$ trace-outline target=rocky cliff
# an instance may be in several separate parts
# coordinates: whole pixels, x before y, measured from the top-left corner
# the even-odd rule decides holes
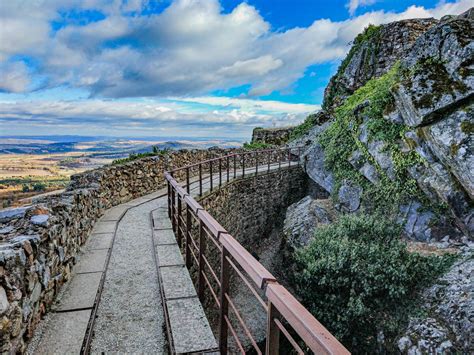
[[[354,40],[353,46],[326,88],[323,109],[318,115],[326,118],[311,125],[306,122],[294,130],[298,137],[290,142],[291,146],[306,145],[305,166],[310,179],[331,195],[331,202],[313,199],[308,196],[288,209],[285,227],[288,243],[293,250],[309,244],[316,228],[333,223],[342,214],[367,214],[394,221],[402,226],[404,237],[415,244],[428,245],[432,252],[441,254],[451,247],[461,258],[439,282],[421,296],[428,317],[411,318],[409,327],[401,338],[396,348],[400,351],[410,353],[457,351],[466,352],[473,351],[474,347],[469,337],[474,328],[472,321],[473,293],[466,280],[472,279],[472,257],[474,230],[474,139],[474,10],[458,16],[445,16],[441,20],[429,19],[406,20],[379,26],[370,26]],[[377,336],[377,342],[384,344],[383,332]]]
[[[406,222],[405,232],[410,238],[422,241],[442,238],[447,234],[472,236],[474,229],[474,216],[472,200],[474,192],[473,118],[474,76],[473,68],[474,54],[472,11],[456,17],[449,16],[439,21],[432,19],[402,21],[377,27],[370,26],[356,38],[353,47],[326,89],[323,114],[331,116],[330,124],[315,126],[291,144],[307,144],[307,170],[312,179],[333,195],[340,209],[349,212],[361,210],[375,210],[382,206],[387,209],[395,208],[394,213]]]

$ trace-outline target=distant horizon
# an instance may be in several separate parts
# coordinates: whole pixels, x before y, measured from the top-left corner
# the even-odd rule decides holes
[[[50,135],[0,135],[0,139],[20,139],[43,140],[49,140],[61,142],[76,142],[79,138],[82,142],[89,141],[122,139],[126,140],[153,141],[161,140],[159,141],[224,141],[228,142],[245,140],[245,138],[237,137],[227,138],[223,137],[187,136],[111,136],[77,135],[62,135],[52,134]],[[70,138],[69,141],[65,139]],[[248,140],[250,140],[250,136]]]

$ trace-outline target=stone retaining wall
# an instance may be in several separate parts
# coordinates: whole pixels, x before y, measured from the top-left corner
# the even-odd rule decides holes
[[[24,352],[26,345],[42,316],[48,311],[63,283],[68,280],[81,247],[88,237],[97,219],[101,217],[106,209],[153,192],[165,187],[164,171],[226,154],[233,150],[212,149],[208,150],[179,151],[172,152],[161,157],[150,157],[115,166],[108,166],[71,177],[73,178],[65,193],[46,197],[29,206],[4,210],[0,210],[0,353],[9,353]]]
[[[301,167],[294,167],[289,169],[285,168],[280,171],[235,180],[207,195],[202,198],[200,203],[224,228],[246,248],[250,250],[258,242],[259,236],[265,236],[270,233],[274,224],[286,208],[306,195],[307,191],[307,176]]]

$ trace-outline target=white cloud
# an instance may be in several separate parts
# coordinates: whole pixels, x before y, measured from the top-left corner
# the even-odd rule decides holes
[[[140,11],[148,5],[147,1],[72,0],[66,3],[58,1],[2,1],[2,21],[2,33],[6,40],[0,40],[0,59],[6,60],[17,54],[32,55],[39,63],[36,75],[45,76],[49,87],[61,85],[85,88],[94,96],[113,97],[165,96],[203,96],[214,90],[250,84],[249,94],[255,96],[266,95],[274,91],[291,90],[296,81],[303,76],[308,66],[342,59],[349,49],[348,43],[370,23],[378,24],[415,17],[439,17],[445,14],[458,14],[472,6],[472,0],[460,0],[455,3],[441,3],[430,9],[414,5],[399,13],[380,11],[368,12],[344,21],[316,20],[306,28],[293,28],[282,32],[274,31],[254,7],[244,2],[228,13],[222,12],[219,0],[176,0],[160,14],[140,16]],[[85,25],[69,24],[55,33],[51,30],[50,21],[59,17],[58,11],[74,7],[98,9],[107,15],[105,19]],[[349,3],[349,9],[366,5],[373,0],[360,0]]]
[[[262,111],[276,113],[301,114],[306,114],[321,109],[320,105],[299,104],[289,103],[271,100],[255,100],[239,98],[208,96],[204,97],[181,98],[179,101],[205,104],[225,107],[230,106],[239,109],[243,111],[252,112]]]
[[[373,4],[378,0],[350,0],[346,5],[346,6],[348,9],[351,16],[354,15],[355,11],[360,7],[368,6]]]
[[[30,80],[27,67],[23,62],[19,61],[15,62],[8,62],[0,63],[0,91],[4,91],[16,93],[23,92],[27,90],[30,83]]]
[[[90,132],[103,132],[109,135],[136,135],[183,134],[191,136],[211,136],[218,131],[219,136],[248,138],[254,126],[284,126],[299,123],[310,112],[320,107],[315,105],[291,104],[274,101],[204,97],[183,100],[176,99],[170,100],[104,100],[98,99],[63,101],[49,101],[45,100],[12,102],[6,101],[0,103],[0,126],[15,130],[35,127],[41,131],[49,132],[61,129],[80,134],[90,134]],[[195,103],[204,104],[204,107],[196,107]]]

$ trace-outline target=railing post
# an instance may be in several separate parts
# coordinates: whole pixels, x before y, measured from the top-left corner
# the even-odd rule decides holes
[[[222,184],[222,158],[219,158],[219,188]]]
[[[230,175],[230,157],[228,156],[226,157],[227,171],[227,177],[226,181],[229,182],[230,178],[229,173]]]
[[[281,170],[281,162],[282,158],[281,156],[280,149],[277,154],[278,164],[278,169]]]
[[[279,355],[279,342],[280,330],[276,324],[274,320],[279,317],[279,313],[277,309],[273,305],[271,302],[268,302],[267,319],[267,327],[266,342],[265,355]]]
[[[245,153],[243,153],[242,156],[242,177],[246,176],[245,175]]]
[[[288,148],[288,165],[290,168],[291,162],[291,148]]]
[[[301,154],[301,147],[298,147],[298,166],[302,165],[301,164],[300,160]]]
[[[182,234],[181,223],[182,225],[181,216],[182,202],[180,197],[178,193],[177,196],[177,198],[178,202],[176,218],[177,216],[177,235],[178,243],[179,247],[182,247]]]
[[[189,167],[187,167],[186,170],[186,190],[188,194],[190,191],[190,176]]]
[[[191,252],[190,250],[191,246],[192,230],[192,226],[191,211],[190,207],[186,204],[186,232],[185,253],[185,260],[186,266],[189,270],[191,267]]]
[[[202,165],[200,162],[199,167],[199,195],[201,198],[202,194]]]
[[[167,187],[168,209],[168,216],[171,221],[171,186],[169,181],[167,181]]]
[[[229,265],[228,258],[229,254],[226,248],[223,245],[221,256],[221,266],[220,281],[221,285],[220,290],[220,299],[219,328],[219,346],[221,354],[227,354],[228,332],[228,328],[226,320],[228,316],[228,301],[226,296],[229,291]]]
[[[204,257],[206,245],[205,235],[203,225],[203,223],[200,219],[199,224],[199,245],[198,268],[198,296],[201,302],[204,302],[205,281],[204,278]]]
[[[213,165],[213,161],[212,160],[209,162],[210,166],[210,191],[214,190],[213,189],[213,167],[212,169]]]
[[[233,165],[233,176],[235,180],[236,177],[236,166],[237,154],[234,154]]]
[[[176,223],[175,216],[176,212],[175,207],[175,191],[172,185],[171,188],[171,219],[173,231],[176,233]]]

